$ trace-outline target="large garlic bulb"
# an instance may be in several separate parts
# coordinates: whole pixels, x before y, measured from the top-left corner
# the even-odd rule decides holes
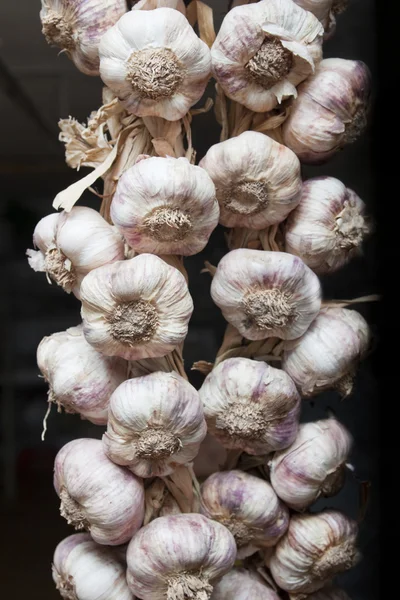
[[[127,111],[141,117],[156,116],[172,121],[182,118],[202,96],[210,76],[211,60],[209,48],[196,34],[182,13],[172,8],[162,7],[150,11],[134,10],[124,15],[102,38],[99,49],[100,59],[100,72],[102,80],[119,98]]]
[[[227,96],[255,112],[263,112],[272,110],[286,98],[297,97],[296,86],[313,73],[316,65],[322,57],[323,26],[312,13],[304,10],[289,0],[263,0],[254,4],[235,7],[227,13],[211,50],[213,74]]]
[[[39,250],[27,250],[29,265],[36,271],[46,272],[46,275],[58,284],[68,293],[73,292],[76,297],[80,299],[80,285],[83,279],[91,270],[124,259],[124,244],[123,239],[116,228],[107,223],[99,213],[91,208],[74,206],[70,212],[53,213],[40,220],[34,231],[33,240],[34,244]]]
[[[138,162],[124,173],[120,179],[111,206],[111,217],[131,248],[140,253],[191,255],[201,251],[206,245],[211,233],[218,223],[219,209],[215,196],[215,187],[209,175],[202,168],[190,164],[186,158],[170,158],[152,157]]]
[[[321,290],[318,278],[299,258],[287,253],[245,249],[236,249],[225,255],[219,263],[211,285],[211,294],[214,301],[220,308],[225,319],[237,329],[242,336],[250,340],[259,340],[271,337],[276,337],[287,340],[298,338],[304,333],[318,314],[321,303]]]
[[[54,486],[61,501],[60,510],[62,516],[78,530],[84,529],[89,531],[94,541],[100,544],[115,546],[128,542],[141,525],[144,517],[144,491],[143,482],[129,471],[115,464],[105,455],[101,441],[93,439],[76,439],[63,446],[56,456],[54,468]]]
[[[199,392],[204,407],[204,411],[209,431],[227,448],[240,449],[252,455],[260,455],[288,447],[297,437],[301,401],[295,386],[291,379],[281,370],[270,366],[266,363],[238,357],[227,359],[216,366],[206,378]]]
[[[84,278],[81,289],[83,329],[87,341],[97,350],[108,356],[118,356],[131,360],[164,356],[182,343],[187,333],[189,320],[193,310],[193,302],[188,290],[185,278],[179,271],[156,256],[148,254],[142,254],[131,259],[96,269]]]
[[[233,536],[224,526],[199,514],[182,514],[158,518],[138,531],[128,546],[127,557],[128,570],[127,579],[130,589],[138,598],[148,600],[209,600],[215,583],[232,568],[236,557],[236,548]]]
[[[109,399],[114,390],[127,378],[128,366],[126,360],[116,357],[107,357],[97,352],[84,338],[82,326],[68,328],[65,332],[55,333],[42,339],[37,350],[37,362],[42,374],[49,385],[49,401],[56,403],[58,407],[63,407],[67,413],[78,413],[84,418],[98,425],[107,425]]]
[[[215,184],[217,197],[220,207],[220,223],[227,227],[247,227],[251,229],[263,229],[269,225],[283,221],[297,205],[300,199],[299,193],[302,186],[299,160],[292,151],[262,133],[251,131],[247,131],[237,136],[212,146],[198,165],[208,172]]]
[[[243,568],[232,568],[215,586],[210,600],[280,600],[280,598],[256,572],[249,571]]]

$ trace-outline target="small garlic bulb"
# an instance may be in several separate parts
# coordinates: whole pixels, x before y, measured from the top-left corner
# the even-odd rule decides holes
[[[232,568],[215,586],[210,600],[280,600],[280,598],[256,572],[249,571],[243,568]]]
[[[213,589],[213,584],[231,569],[236,557],[236,548],[233,536],[224,526],[199,514],[182,514],[157,518],[141,529],[133,538],[128,546],[127,557],[128,570],[126,579],[131,590],[139,599],[154,600],[209,600]]]
[[[29,264],[36,271],[44,272],[68,293],[73,292],[76,297],[80,299],[80,285],[83,279],[92,269],[124,259],[124,244],[123,239],[116,228],[107,223],[99,213],[91,208],[74,206],[70,212],[53,213],[40,220],[34,231],[33,240],[34,244],[39,250],[27,250]]]
[[[272,367],[265,363],[245,358],[238,357],[226,359],[214,368],[206,378],[199,392],[204,407],[204,411],[209,431],[225,447],[231,449],[240,449],[252,455],[260,455],[288,447],[297,437],[301,400],[294,384],[284,371]]]
[[[143,482],[128,470],[116,465],[105,455],[101,441],[94,439],[76,439],[63,446],[56,456],[54,468],[54,486],[61,501],[60,512],[65,519],[78,530],[84,529],[89,531],[94,541],[100,544],[114,546],[126,543],[141,526],[144,515],[144,491]]]
[[[209,175],[201,168],[193,165],[185,158],[170,158],[152,157],[140,161],[125,172],[120,179],[111,206],[111,218],[131,248],[140,253],[191,255],[198,253],[206,246],[210,235],[217,225],[219,216],[219,207],[215,197],[215,187]]]
[[[238,550],[237,558],[244,558],[253,554],[263,548],[274,546],[287,529],[289,521],[289,514],[287,508],[278,498],[271,485],[266,481],[240,470],[217,472],[207,478],[201,487],[201,511],[204,515],[221,523],[230,530],[234,537]]]
[[[320,513],[297,515],[292,515],[287,532],[278,543],[269,563],[272,576],[279,587],[293,595],[302,594],[301,598],[324,587],[334,576],[351,568],[359,561],[360,555],[356,547],[356,540],[358,529],[356,523],[338,511],[332,510],[325,510]]]
[[[65,600],[134,600],[126,581],[126,567],[117,550],[98,545],[94,542],[89,534],[79,533],[65,538],[56,548],[53,559],[52,571],[53,579],[60,594]]]
[[[99,76],[99,54],[98,49],[101,37],[127,11],[127,0],[41,0],[42,8],[40,14],[42,26],[42,31],[48,43],[60,47],[71,58],[78,69],[86,75]]]
[[[289,0],[265,0],[252,4],[235,7],[227,13],[211,50],[213,74],[227,96],[255,112],[264,112],[272,110],[285,99],[297,96],[296,86],[313,73],[316,65],[322,58],[323,26],[312,13],[304,10]]]
[[[81,289],[83,329],[86,340],[97,350],[108,356],[118,356],[131,360],[164,356],[182,343],[187,333],[189,320],[193,310],[193,302],[188,290],[185,278],[179,271],[156,256],[149,254],[142,254],[129,260],[121,261],[96,269],[84,278]]]
[[[322,589],[312,594],[307,596],[307,600],[350,600],[350,599],[346,592],[336,587],[329,586]]]
[[[163,7],[152,10],[134,10],[122,16],[118,22],[103,36],[99,47],[100,61],[100,74],[103,81],[118,97],[127,111],[141,117],[156,116],[172,121],[181,119],[203,95],[210,76],[211,60],[209,48],[196,34],[182,13],[172,8]]]
[[[169,373],[158,372],[129,380],[120,385],[110,398],[109,417],[107,431],[103,437],[103,443],[106,454],[113,462],[127,467],[138,476],[143,477],[165,476],[172,473],[177,467],[191,462],[199,451],[199,447],[207,432],[207,428],[199,395],[195,388],[178,374],[173,372]]]
[[[363,241],[370,231],[370,226],[365,215],[365,204],[355,193],[338,180],[332,177],[317,177],[304,182],[301,193],[299,206],[290,214],[285,224],[285,248],[287,252],[297,255],[312,269],[319,274],[334,272],[349,262],[353,256],[360,254]]]
[[[303,397],[310,397],[330,388],[336,388],[344,396],[349,395],[352,391],[354,375],[359,362],[369,349],[370,341],[370,333],[368,325],[364,318],[356,311],[344,308],[330,307],[323,309],[305,334],[299,339],[286,345],[282,361],[282,367],[295,383]]]
[[[247,131],[237,136],[212,146],[198,165],[208,172],[215,184],[217,197],[220,207],[220,223],[227,227],[245,227],[258,230],[282,221],[286,218],[290,211],[296,207],[300,199],[299,194],[302,185],[299,160],[292,151],[262,133],[251,131]]]
[[[343,487],[345,472],[345,465],[351,448],[352,440],[350,433],[334,418],[330,418],[300,425],[297,438],[291,446],[279,452],[275,453],[270,463],[270,477],[271,483],[277,495],[291,508],[301,511],[305,509],[321,496],[329,497],[334,495]]]
[[[371,85],[371,76],[368,67],[362,62],[336,58],[322,60],[315,73],[300,86],[298,98],[293,103],[289,117],[282,126],[283,143],[295,152],[304,164],[321,164],[325,162],[346,145],[355,141],[366,127]]]
[[[259,340],[271,337],[276,337],[287,340],[298,338],[305,332],[319,312],[321,303],[321,288],[318,278],[299,258],[287,253],[245,249],[236,249],[225,255],[219,263],[211,285],[211,294],[214,302],[219,306],[225,319],[235,327],[242,336],[250,340]]]
[[[97,352],[84,338],[82,326],[68,328],[65,332],[55,333],[42,339],[37,349],[37,363],[42,374],[49,385],[49,401],[54,402],[68,413],[79,413],[82,417],[98,425],[107,425],[109,399],[114,390],[127,378],[128,366],[127,362],[117,357],[107,357]]]

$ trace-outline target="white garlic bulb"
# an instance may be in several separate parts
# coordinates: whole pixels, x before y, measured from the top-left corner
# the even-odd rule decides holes
[[[299,258],[287,253],[245,249],[240,248],[227,253],[219,263],[211,285],[211,294],[214,302],[219,306],[225,319],[235,327],[242,336],[250,340],[259,340],[271,337],[276,337],[287,340],[298,338],[305,332],[319,312],[321,304],[321,288],[318,278]]]
[[[107,431],[103,437],[103,443],[106,454],[113,462],[128,467],[132,472],[141,477],[165,476],[171,473],[179,466],[191,462],[198,452],[200,444],[206,435],[207,429],[199,394],[192,385],[176,373],[158,372],[126,381],[118,387],[110,398],[109,417]]]
[[[129,544],[127,552],[127,581],[132,592],[139,598],[149,600],[187,600],[209,600],[213,589],[213,584],[231,569],[236,557],[236,548],[233,536],[224,526],[199,514],[183,514],[159,517],[138,531]]]
[[[323,26],[312,13],[304,10],[289,0],[263,0],[254,4],[235,7],[227,13],[211,50],[213,74],[227,96],[255,112],[264,112],[272,110],[285,99],[297,96],[296,86],[313,73],[316,65],[322,58]]]
[[[331,581],[334,576],[351,568],[359,561],[360,555],[356,547],[356,540],[358,529],[356,523],[338,511],[332,510],[326,510],[316,514],[293,515],[291,518],[287,532],[278,543],[269,563],[272,576],[279,587],[291,594],[303,594],[307,595],[322,588]]]
[[[65,332],[55,333],[42,339],[37,350],[37,363],[42,374],[49,385],[49,401],[53,402],[69,413],[78,413],[84,418],[98,425],[107,425],[109,399],[114,390],[127,378],[128,366],[126,361],[117,357],[107,357],[97,352],[84,338],[82,326],[68,328]]]
[[[102,38],[99,49],[100,59],[100,74],[103,81],[118,97],[127,111],[141,117],[156,116],[172,121],[181,119],[204,93],[211,72],[211,60],[209,48],[196,34],[182,13],[172,8],[162,7],[150,11],[134,10],[124,15]]]
[[[188,290],[185,278],[179,271],[156,256],[148,254],[142,254],[129,260],[121,261],[96,269],[84,278],[81,288],[82,314],[84,333],[87,341],[97,350],[108,356],[118,356],[131,360],[164,356],[182,343],[187,333],[189,320],[193,310],[193,302]]]
[[[327,497],[335,495],[341,488],[344,482],[345,465],[351,448],[352,438],[349,432],[334,418],[330,418],[300,425],[297,438],[291,446],[279,452],[275,453],[270,463],[270,477],[271,483],[277,495],[291,508],[302,511],[318,499],[321,495]]]
[[[117,550],[98,545],[94,542],[89,534],[79,533],[65,538],[56,548],[53,559],[52,572],[53,579],[60,594],[66,600],[134,600],[126,581],[126,567]]]
[[[336,388],[344,397],[352,392],[354,374],[359,362],[369,349],[371,337],[368,325],[364,318],[356,311],[344,308],[330,307],[321,310],[319,314],[305,334],[299,339],[287,344],[283,354],[282,367],[295,383],[303,397],[309,397],[330,388]]]
[[[29,265],[36,271],[44,272],[68,293],[73,292],[76,297],[80,298],[80,285],[84,277],[92,270],[98,267],[124,259],[124,244],[123,239],[116,228],[107,223],[99,213],[91,208],[74,206],[70,212],[53,213],[40,220],[34,231],[33,240],[34,244],[39,250],[27,250]]]
[[[129,471],[115,464],[105,455],[101,441],[94,439],[76,439],[63,446],[56,456],[54,468],[54,486],[61,501],[60,510],[62,516],[78,530],[84,529],[89,531],[94,541],[100,544],[115,546],[127,543],[142,524],[144,515],[144,491],[143,482]]]
[[[41,0],[42,7],[40,14],[42,25],[42,31],[48,43],[60,47],[71,58],[78,69],[87,75],[99,76],[99,54],[98,49],[101,38],[106,31],[115,24],[118,20],[127,10],[127,0]]]
[[[271,485],[266,481],[240,470],[217,472],[207,478],[201,487],[201,511],[204,515],[221,523],[230,530],[234,537],[238,550],[237,558],[243,558],[251,555],[263,548],[274,546],[287,529],[289,521],[289,513],[285,505],[280,501]]]
[[[215,586],[210,600],[279,600],[280,598],[256,572],[249,571],[243,568],[232,568]]]
[[[191,255],[198,253],[206,246],[211,233],[218,224],[219,208],[215,195],[215,187],[211,178],[202,168],[193,165],[185,158],[171,158],[151,157],[137,163],[125,172],[120,179],[111,204],[111,218],[131,248],[140,253]]]
[[[336,58],[322,60],[318,66],[314,75],[301,84],[298,97],[293,103],[288,119],[282,125],[283,143],[294,151],[304,164],[321,164],[325,162],[346,145],[355,141],[366,128],[371,88],[371,76],[368,67],[362,62]]]
[[[349,262],[353,256],[360,254],[363,241],[370,231],[370,226],[365,215],[365,205],[355,192],[348,188],[336,178],[330,177],[315,177],[303,183],[299,205],[289,216],[285,224],[285,248],[287,252],[297,255],[312,269],[319,274],[334,272]]]
[[[198,165],[208,172],[215,184],[217,197],[220,207],[220,223],[227,227],[245,227],[258,230],[282,221],[286,218],[290,211],[296,207],[300,199],[299,193],[302,185],[299,160],[292,151],[262,133],[251,131],[247,131],[237,136],[212,146]]]
[[[214,368],[206,378],[199,392],[203,405],[209,432],[217,438],[224,447],[232,449],[240,449],[252,455],[260,455],[288,447],[297,437],[301,400],[294,384],[284,371],[270,366],[266,363],[239,357],[226,359]]]
[[[350,599],[346,592],[336,587],[329,586],[322,589],[312,594],[307,596],[307,600],[350,600]]]

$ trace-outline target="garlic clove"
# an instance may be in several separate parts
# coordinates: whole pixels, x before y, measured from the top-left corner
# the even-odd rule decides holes
[[[210,600],[279,600],[279,596],[266,583],[256,572],[247,570],[243,568],[232,568],[215,586]]]

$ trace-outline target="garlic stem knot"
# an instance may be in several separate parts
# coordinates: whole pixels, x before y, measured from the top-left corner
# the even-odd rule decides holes
[[[340,14],[344,12],[347,8],[349,4],[349,0],[334,0],[333,5],[332,3],[331,11],[335,16]]]
[[[240,548],[254,542],[254,538],[258,535],[256,534],[262,535],[262,530],[257,528],[251,527],[242,520],[236,519],[233,515],[228,518],[219,518],[218,521],[224,525],[232,534],[234,536],[237,547]]]
[[[113,338],[125,344],[132,345],[149,342],[152,338],[158,326],[158,315],[156,309],[151,302],[141,299],[133,301],[119,304],[112,315],[108,319],[111,326],[110,332]]]
[[[65,50],[71,50],[75,47],[74,32],[73,27],[61,16],[55,12],[50,10],[45,17],[42,18],[42,32],[44,35],[47,42],[52,45],[55,45]]]
[[[45,268],[48,275],[69,294],[71,292],[76,282],[76,275],[71,262],[57,247],[47,249],[45,256]]]
[[[342,144],[343,145],[355,142],[361,134],[366,129],[367,123],[367,113],[366,109],[364,105],[360,105],[352,118],[349,122],[345,123],[345,131]]]
[[[155,100],[171,97],[183,81],[185,74],[183,67],[173,51],[167,48],[146,48],[139,51],[133,52],[128,59],[126,64],[127,70],[127,79],[138,93],[144,98]]]
[[[243,300],[243,309],[248,318],[250,324],[255,323],[258,328],[265,330],[284,327],[290,323],[296,315],[288,295],[277,288],[271,288],[273,289],[259,290],[247,294]]]
[[[359,556],[358,552],[352,541],[344,541],[344,543],[328,548],[320,558],[315,563],[312,568],[312,573],[315,578],[326,581],[333,578],[337,574],[350,569],[357,563]]]
[[[179,451],[182,446],[181,440],[169,431],[161,429],[148,428],[141,434],[137,444],[136,453],[139,458],[159,460],[167,458]]]
[[[209,600],[213,590],[213,586],[203,577],[201,573],[193,574],[185,571],[181,573],[168,578],[167,600]]]
[[[216,420],[216,428],[221,430],[228,435],[236,439],[253,440],[261,438],[267,427],[263,414],[262,409],[250,402],[239,402],[229,406],[229,409],[219,414]]]
[[[84,513],[79,503],[70,496],[66,488],[65,487],[60,490],[60,498],[61,502],[60,507],[60,512],[61,516],[67,520],[68,524],[73,525],[76,530],[83,530],[90,531],[90,523],[86,518]]]
[[[75,586],[73,576],[69,575],[65,577],[60,574],[56,569],[53,564],[53,577],[55,574],[56,584],[56,588],[59,592],[61,596],[65,600],[79,600],[76,594],[75,590]]]
[[[179,241],[184,239],[192,229],[192,223],[188,214],[178,208],[164,207],[158,207],[148,216],[143,220],[143,228],[144,232],[150,232],[151,236],[157,240],[162,242],[169,241]]]
[[[348,397],[352,393],[354,385],[354,371],[352,370],[351,372],[346,374],[337,381],[334,388],[338,391],[342,398]]]
[[[329,497],[336,495],[342,488],[344,483],[345,473],[345,464],[342,464],[332,472],[333,473],[328,474],[323,483],[320,489],[320,493],[324,496]]]
[[[288,75],[292,68],[293,64],[293,56],[291,52],[283,46],[280,40],[272,36],[267,35],[261,47],[245,66],[250,78],[266,90],[268,90]]]
[[[344,204],[344,209],[336,216],[334,230],[337,236],[337,243],[339,249],[350,250],[360,247],[363,241],[364,237],[368,234],[370,229],[355,203],[348,200]]]
[[[217,189],[217,196],[221,203],[231,212],[235,214],[246,215],[254,215],[264,210],[268,204],[268,193],[269,189],[267,183],[263,181],[258,181],[244,180],[239,182],[227,189]]]

